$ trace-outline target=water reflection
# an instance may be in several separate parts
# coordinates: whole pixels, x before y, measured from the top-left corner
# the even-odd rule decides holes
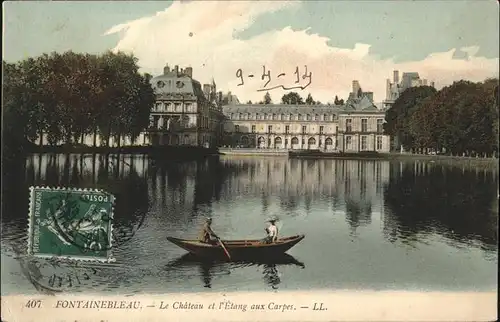
[[[495,195],[498,182],[494,172],[480,171],[466,171],[462,169],[429,163],[415,162],[413,163],[397,163],[392,165],[390,179],[384,190],[385,211],[384,216],[384,234],[387,239],[393,242],[399,239],[409,243],[420,239],[424,235],[436,232],[454,241],[468,245],[478,241],[484,249],[495,250],[498,239],[497,231],[498,219],[498,200]]]
[[[204,259],[194,256],[190,254],[186,254],[168,263],[165,267],[165,272],[175,271],[197,267],[199,271],[199,275],[205,288],[212,288],[213,284],[213,276],[231,275],[231,271],[240,268],[251,267],[255,266],[261,268],[264,282],[272,288],[276,290],[281,282],[281,279],[278,267],[287,266],[296,266],[301,268],[305,268],[305,264],[299,261],[291,255],[285,253],[276,257],[258,260],[246,260],[234,261],[229,263],[225,261]]]
[[[357,283],[388,285],[399,277],[398,285],[428,283],[455,285],[457,280],[472,285],[491,285],[491,263],[496,262],[498,209],[497,188],[497,172],[444,166],[425,162],[403,162],[348,160],[306,160],[279,158],[214,158],[190,162],[158,161],[153,163],[144,155],[55,154],[36,154],[9,166],[3,175],[2,196],[2,255],[22,262],[26,247],[27,229],[28,189],[30,185],[66,186],[107,190],[115,195],[114,252],[117,263],[108,267],[97,267],[95,275],[89,267],[75,273],[70,266],[56,268],[48,263],[40,270],[47,285],[53,270],[60,276],[72,276],[71,290],[136,291],[163,291],[173,285],[175,289],[188,290],[202,286],[219,290],[234,287],[245,288],[249,285],[270,287],[329,288],[341,285],[349,287]],[[263,238],[264,221],[271,215],[279,215],[284,226],[279,228],[282,235],[306,234],[307,240],[289,251],[307,263],[308,270],[299,270],[304,264],[290,260],[255,263],[233,263],[199,262],[181,256],[183,250],[166,242],[166,236],[195,238],[204,216],[213,216],[215,232],[227,239]],[[432,261],[436,253],[442,255],[435,265],[427,265],[421,281],[411,270],[424,258]],[[76,287],[72,282],[85,273],[92,278]],[[41,265],[28,261],[21,264],[26,268]],[[398,268],[408,265],[405,269],[387,268],[388,261]],[[426,244],[434,253],[426,253]],[[409,245],[416,253],[408,253]],[[450,274],[449,267],[457,268]]]

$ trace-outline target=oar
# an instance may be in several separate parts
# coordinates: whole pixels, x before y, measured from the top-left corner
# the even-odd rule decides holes
[[[223,249],[225,253],[229,259],[230,261],[231,259],[231,257],[229,253],[221,239],[218,236],[217,239],[219,243]]]

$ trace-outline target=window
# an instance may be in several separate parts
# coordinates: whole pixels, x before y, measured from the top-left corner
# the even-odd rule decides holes
[[[377,136],[376,141],[376,149],[378,150],[382,150],[382,138],[381,136]]]
[[[297,137],[293,137],[291,141],[291,144],[295,145],[300,143],[299,142],[299,141]]]
[[[288,125],[286,125],[285,128],[285,133],[288,134],[289,132],[289,130],[290,126]]]
[[[366,132],[368,131],[367,120],[368,119],[361,119],[361,130],[362,132]]]
[[[243,114],[241,113],[239,113],[239,117],[238,115],[239,119],[243,119]]]
[[[310,121],[312,119],[310,114],[307,114],[307,121]]]
[[[352,142],[352,138],[351,136],[347,136],[345,137],[346,143],[346,147],[347,149],[351,149]]]
[[[273,120],[277,120],[277,115],[275,114],[273,114]]]
[[[322,134],[324,133],[324,126],[320,126],[320,131],[319,129],[321,135]]]
[[[235,132],[239,132],[239,125],[235,125]]]
[[[256,118],[257,120],[261,118],[260,117],[259,113],[256,113]]]
[[[346,119],[346,132],[352,132],[352,119]]]
[[[319,121],[319,116],[317,113],[315,116],[315,121]]]
[[[367,138],[366,136],[362,136],[361,139],[361,150],[365,151],[366,149],[367,151]]]
[[[336,126],[336,130],[335,133],[338,133],[338,126]]]
[[[270,124],[268,127],[268,133],[271,133],[272,131],[272,127]]]
[[[302,120],[302,115],[300,114],[298,114],[298,120]]]
[[[306,126],[302,126],[302,133],[305,133],[306,131]]]
[[[289,114],[289,120],[294,120],[295,119],[294,116],[295,115]]]
[[[378,133],[382,133],[383,131],[383,124],[384,120],[382,119],[377,119],[377,131]]]
[[[283,114],[280,115],[280,120],[284,120],[285,119],[285,115]]]
[[[235,119],[234,113],[231,113],[230,115],[230,119]]]
[[[252,125],[251,129],[252,133],[255,133],[256,131],[256,126],[254,125]]]
[[[329,119],[328,115],[326,114],[324,114],[323,119],[324,121],[328,121]]]

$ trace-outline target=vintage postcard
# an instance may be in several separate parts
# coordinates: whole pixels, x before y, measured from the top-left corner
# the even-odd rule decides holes
[[[2,116],[1,321],[47,321],[493,321],[497,320],[499,161],[499,4],[493,0],[447,1],[7,1],[3,5]]]

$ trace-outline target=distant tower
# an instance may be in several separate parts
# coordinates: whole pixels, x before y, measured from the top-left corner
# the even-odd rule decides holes
[[[393,76],[393,81],[395,85],[399,84],[399,71],[395,70],[394,69]]]

